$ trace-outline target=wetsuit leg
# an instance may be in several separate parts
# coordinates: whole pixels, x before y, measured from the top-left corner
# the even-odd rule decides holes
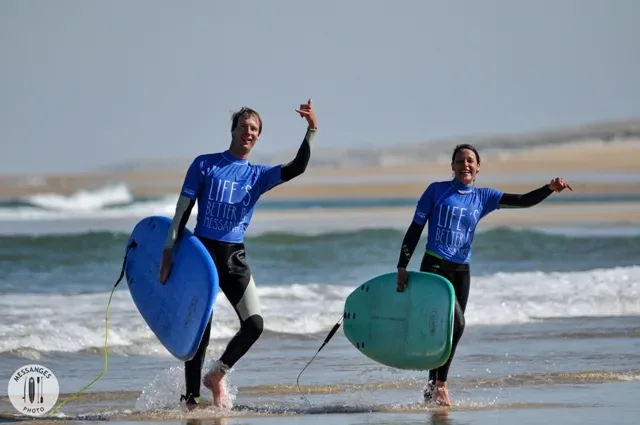
[[[256,286],[251,275],[251,269],[245,260],[245,249],[243,243],[225,243],[203,238],[199,238],[215,262],[218,273],[220,288],[229,301],[240,321],[240,329],[228,344],[226,349],[220,358],[221,367],[227,369],[233,367],[240,358],[245,355],[262,334],[263,326],[262,314]],[[202,367],[209,342],[211,327],[211,318],[208,324],[197,352],[193,359],[185,362],[185,373],[187,400],[190,393],[194,398],[200,396],[200,382],[202,374]]]
[[[188,403],[192,403],[200,397],[200,384],[202,369],[204,362],[206,351],[209,345],[211,325],[211,318],[210,318],[199,346],[194,357],[192,359],[185,362],[185,373],[186,395],[184,398]]]
[[[223,368],[231,368],[250,348],[260,336],[263,330],[263,322],[257,290],[251,274],[250,268],[245,259],[245,248],[243,244],[219,242],[204,238],[199,238],[212,257],[218,271],[220,288],[227,298],[234,309],[240,321],[240,329],[231,340],[219,360]],[[206,350],[209,344],[211,324],[211,317],[210,319],[195,357],[185,363],[186,397],[189,401],[189,395],[194,398],[199,397],[202,371]]]
[[[470,286],[470,269],[468,265],[462,264],[457,264],[446,261],[425,253],[421,265],[420,270],[424,272],[429,272],[440,275],[448,279],[452,283],[456,297],[451,353],[446,363],[438,368],[429,372],[429,381],[430,385],[434,384],[436,380],[446,382],[448,377],[448,372],[458,344],[464,332],[465,326],[465,319],[464,315],[468,299]]]
[[[246,262],[244,244],[235,244],[228,257],[228,275],[226,281],[219,286],[234,309],[240,322],[240,329],[230,341],[219,360],[223,367],[230,368],[234,366],[236,362],[241,359],[258,339],[263,331],[263,322],[257,290],[249,266]]]

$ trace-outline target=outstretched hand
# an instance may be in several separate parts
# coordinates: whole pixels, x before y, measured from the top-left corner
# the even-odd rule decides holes
[[[573,192],[573,188],[567,183],[566,183],[562,177],[556,177],[549,183],[548,187],[552,190],[556,192],[560,192],[566,188],[567,188]]]
[[[309,99],[306,104],[301,104],[299,108],[295,110],[303,117],[307,120],[309,128],[317,129],[317,120],[312,105],[312,99]]]

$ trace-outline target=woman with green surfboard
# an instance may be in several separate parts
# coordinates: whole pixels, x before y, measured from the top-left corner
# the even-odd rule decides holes
[[[541,202],[554,192],[560,192],[567,188],[573,190],[562,178],[557,177],[548,184],[523,195],[505,193],[492,188],[479,188],[474,186],[476,176],[480,169],[480,156],[472,144],[457,145],[453,152],[451,165],[454,175],[452,180],[435,182],[429,185],[419,199],[412,221],[404,237],[397,266],[397,283],[398,291],[402,291],[409,284],[407,266],[428,221],[428,239],[420,267],[420,271],[438,274],[448,279],[453,285],[456,295],[452,349],[448,362],[436,369],[430,371],[428,383],[424,393],[425,401],[448,406],[451,404],[447,387],[447,376],[458,343],[464,331],[465,323],[464,314],[469,296],[471,251],[475,229],[479,221],[488,214],[502,207],[518,208],[531,207]]]

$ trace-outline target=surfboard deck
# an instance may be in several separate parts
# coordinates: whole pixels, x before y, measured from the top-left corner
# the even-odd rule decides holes
[[[452,284],[442,276],[430,273],[411,271],[409,275],[408,285],[403,292],[397,292],[397,273],[391,273],[380,275],[355,288],[345,301],[343,324],[344,335],[365,356],[381,364],[400,369],[413,370],[428,370],[436,368],[445,363],[451,352],[454,313],[455,309],[455,294]]]
[[[137,245],[128,251],[125,268],[127,284],[134,303],[144,320],[163,346],[175,357],[183,361],[190,360],[195,355],[212,312],[219,289],[218,273],[214,263],[203,244],[186,228],[174,248],[173,265],[168,280],[163,285],[159,280],[162,255],[164,244],[171,222],[170,218],[159,216],[151,216],[143,219],[136,224],[129,238],[128,247],[134,240]]]

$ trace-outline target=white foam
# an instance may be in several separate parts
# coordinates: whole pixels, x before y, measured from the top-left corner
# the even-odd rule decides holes
[[[82,190],[67,196],[54,193],[43,193],[25,197],[22,201],[30,206],[10,207],[0,207],[0,222],[42,221],[46,222],[66,220],[103,220],[129,218],[141,218],[151,215],[158,215],[173,216],[178,195],[168,195],[156,200],[142,201],[136,201],[129,188],[125,183],[118,183],[91,190]],[[197,214],[197,205],[194,209],[194,214]]]
[[[93,211],[101,209],[108,206],[132,202],[134,198],[127,185],[123,183],[119,184],[107,186],[94,190],[82,190],[68,196],[52,193],[43,193],[30,196],[25,199],[28,203],[48,210],[57,211]]]
[[[500,273],[489,276],[474,277],[466,315],[467,325],[521,323],[530,322],[535,316],[552,317],[599,316],[640,314],[640,266],[566,273]],[[63,295],[47,294],[8,294],[0,297],[0,352],[18,350],[22,352],[73,351],[102,348],[104,343],[104,315],[109,293]],[[343,311],[344,301],[353,288],[339,285],[317,284],[301,284],[285,286],[271,286],[258,283],[266,331],[290,334],[308,334],[328,331],[340,317]],[[114,295],[109,314],[109,346],[116,352],[132,354],[168,355],[167,351],[159,344],[140,316],[127,290],[118,290]],[[227,341],[238,329],[237,317],[225,297],[220,293],[215,310],[211,335],[213,348]]]
[[[549,273],[538,272],[500,273],[485,277],[480,277],[472,281],[472,288],[466,314],[466,324],[497,324],[527,322],[537,317],[615,316],[640,314],[640,266],[599,269],[580,272],[563,273],[559,272]]]

